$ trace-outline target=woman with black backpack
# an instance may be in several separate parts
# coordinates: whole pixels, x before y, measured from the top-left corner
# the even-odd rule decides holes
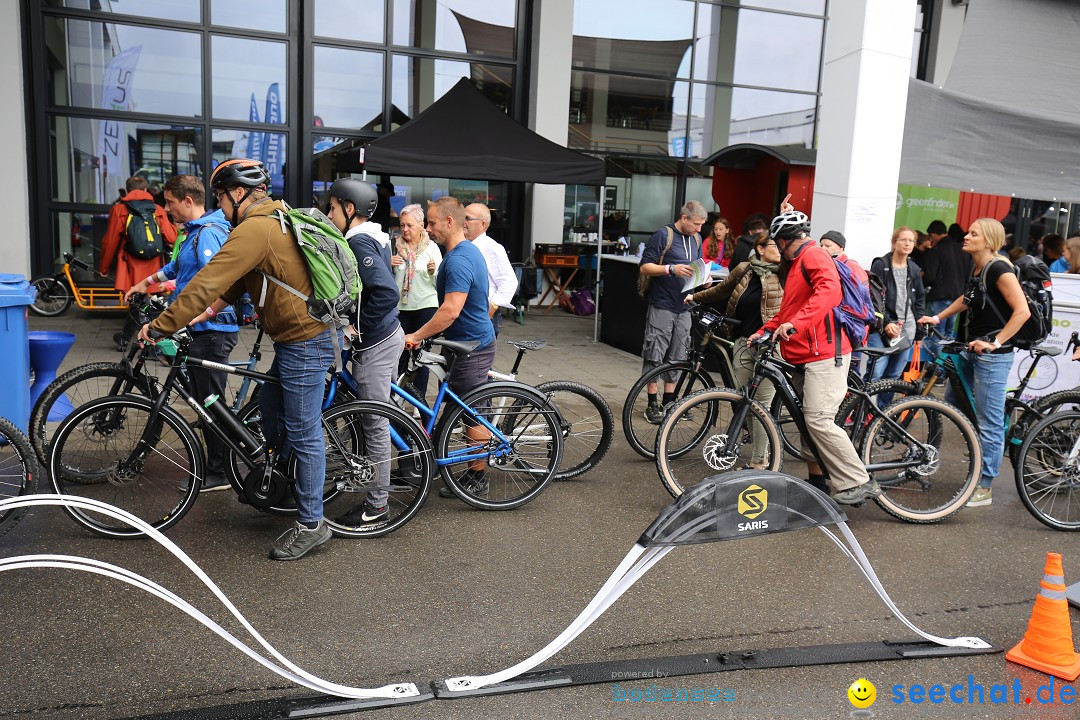
[[[974,264],[964,295],[936,315],[918,318],[920,324],[937,324],[951,316],[967,311],[959,326],[968,345],[961,371],[965,373],[973,391],[983,465],[978,488],[967,503],[968,507],[990,505],[992,501],[991,485],[998,473],[1004,447],[1004,409],[1008,377],[1013,361],[1013,348],[1010,341],[1030,317],[1027,300],[1011,262],[997,253],[1005,243],[1004,227],[992,217],[974,220],[963,240],[963,250],[971,256]]]

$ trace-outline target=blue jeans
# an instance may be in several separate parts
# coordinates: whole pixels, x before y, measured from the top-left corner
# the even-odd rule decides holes
[[[992,354],[988,353],[982,355],[966,352],[962,354],[968,362],[962,364],[961,370],[967,382],[971,385],[974,396],[979,440],[983,456],[983,464],[979,482],[980,487],[989,488],[998,474],[1004,451],[1005,429],[1005,402],[1008,376],[1014,360],[1014,353]]]
[[[275,357],[267,374],[280,378],[280,384],[263,383],[259,398],[267,446],[277,449],[279,460],[286,457],[290,449],[297,456],[296,497],[300,522],[317,522],[323,518],[323,495],[325,476],[325,441],[321,423],[322,406],[327,371],[334,359],[334,349],[329,329],[314,338],[294,343],[274,343]]]
[[[912,346],[887,356],[876,358],[870,380],[891,379],[896,379],[900,377],[912,356]],[[866,344],[870,348],[882,348],[887,347],[878,332],[871,332]]]

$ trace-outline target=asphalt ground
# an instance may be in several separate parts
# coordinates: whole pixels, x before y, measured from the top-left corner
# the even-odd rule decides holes
[[[631,452],[617,427],[614,445],[601,466],[578,480],[554,484],[534,502],[513,512],[484,512],[432,495],[415,520],[386,539],[332,541],[297,563],[269,561],[265,552],[289,520],[256,513],[224,492],[205,495],[168,535],[199,564],[268,640],[299,666],[328,680],[367,687],[497,671],[532,654],[565,628],[587,604],[644,530],[670,501],[651,464]],[[0,718],[124,718],[311,694],[264,669],[173,607],[121,582],[50,568],[0,573],[0,615],[4,622]],[[915,638],[882,603],[852,563],[815,529],[679,548],[658,564],[573,643],[544,665]],[[600,684],[396,707],[340,716],[371,718],[839,718],[853,712],[846,688],[861,676],[875,684],[879,698],[870,709],[877,717],[1078,717],[1075,707],[1061,702],[1061,680],[1053,683],[1055,703],[1045,704],[1051,679],[994,655],[729,672],[642,680],[615,678]],[[849,511],[850,526],[898,608],[920,628],[941,636],[978,636],[1006,649],[1023,638],[1048,550],[1064,553],[1066,582],[1080,581],[1080,546],[1077,536],[1044,528],[1020,504],[1006,460],[990,507],[965,510],[944,524],[905,525],[871,504]],[[123,566],[160,582],[239,634],[240,628],[201,584],[164,550],[147,540],[119,541],[91,536],[56,508],[37,508],[0,542],[0,557],[44,553],[83,555]],[[641,370],[639,358],[592,341],[593,321],[557,312],[527,315],[524,327],[508,321],[501,339],[547,337],[548,348],[525,358],[521,380],[573,379],[604,393],[617,417],[626,392]],[[75,331],[77,340],[61,369],[118,357],[111,340],[121,321],[72,309],[59,319],[31,318],[31,328]],[[650,701],[653,685],[659,695],[683,688],[730,700]],[[944,701],[907,701],[909,688],[943,685]],[[496,367],[509,369],[513,349],[501,343]],[[956,705],[946,694],[955,683],[964,702]],[[252,338],[247,329],[234,360]]]

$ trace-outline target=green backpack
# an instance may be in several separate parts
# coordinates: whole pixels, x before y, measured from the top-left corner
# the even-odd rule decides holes
[[[356,308],[361,288],[355,255],[342,235],[328,218],[316,208],[291,208],[285,205],[286,212],[276,212],[283,234],[291,231],[299,246],[301,254],[308,268],[314,291],[308,296],[279,279],[262,272],[263,277],[304,300],[311,317],[334,328],[348,325],[350,317]],[[265,298],[265,282],[259,306]]]

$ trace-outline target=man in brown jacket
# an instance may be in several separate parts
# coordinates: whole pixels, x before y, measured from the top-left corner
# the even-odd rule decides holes
[[[323,492],[326,459],[321,413],[326,371],[335,359],[331,329],[310,317],[304,300],[265,279],[263,272],[310,296],[312,289],[308,268],[290,231],[285,231],[275,214],[285,206],[267,195],[270,178],[260,161],[232,158],[218,165],[209,181],[224,215],[234,228],[217,254],[191,281],[166,311],[140,331],[139,338],[149,341],[151,332],[158,336],[172,334],[188,323],[205,321],[230,304],[235,304],[246,290],[256,300],[263,328],[274,340],[275,358],[267,374],[279,377],[280,384],[264,383],[259,395],[266,443],[282,457],[289,446],[297,458],[296,490],[299,521],[274,543],[269,556],[277,560],[296,560],[331,538],[331,532],[323,518]]]

